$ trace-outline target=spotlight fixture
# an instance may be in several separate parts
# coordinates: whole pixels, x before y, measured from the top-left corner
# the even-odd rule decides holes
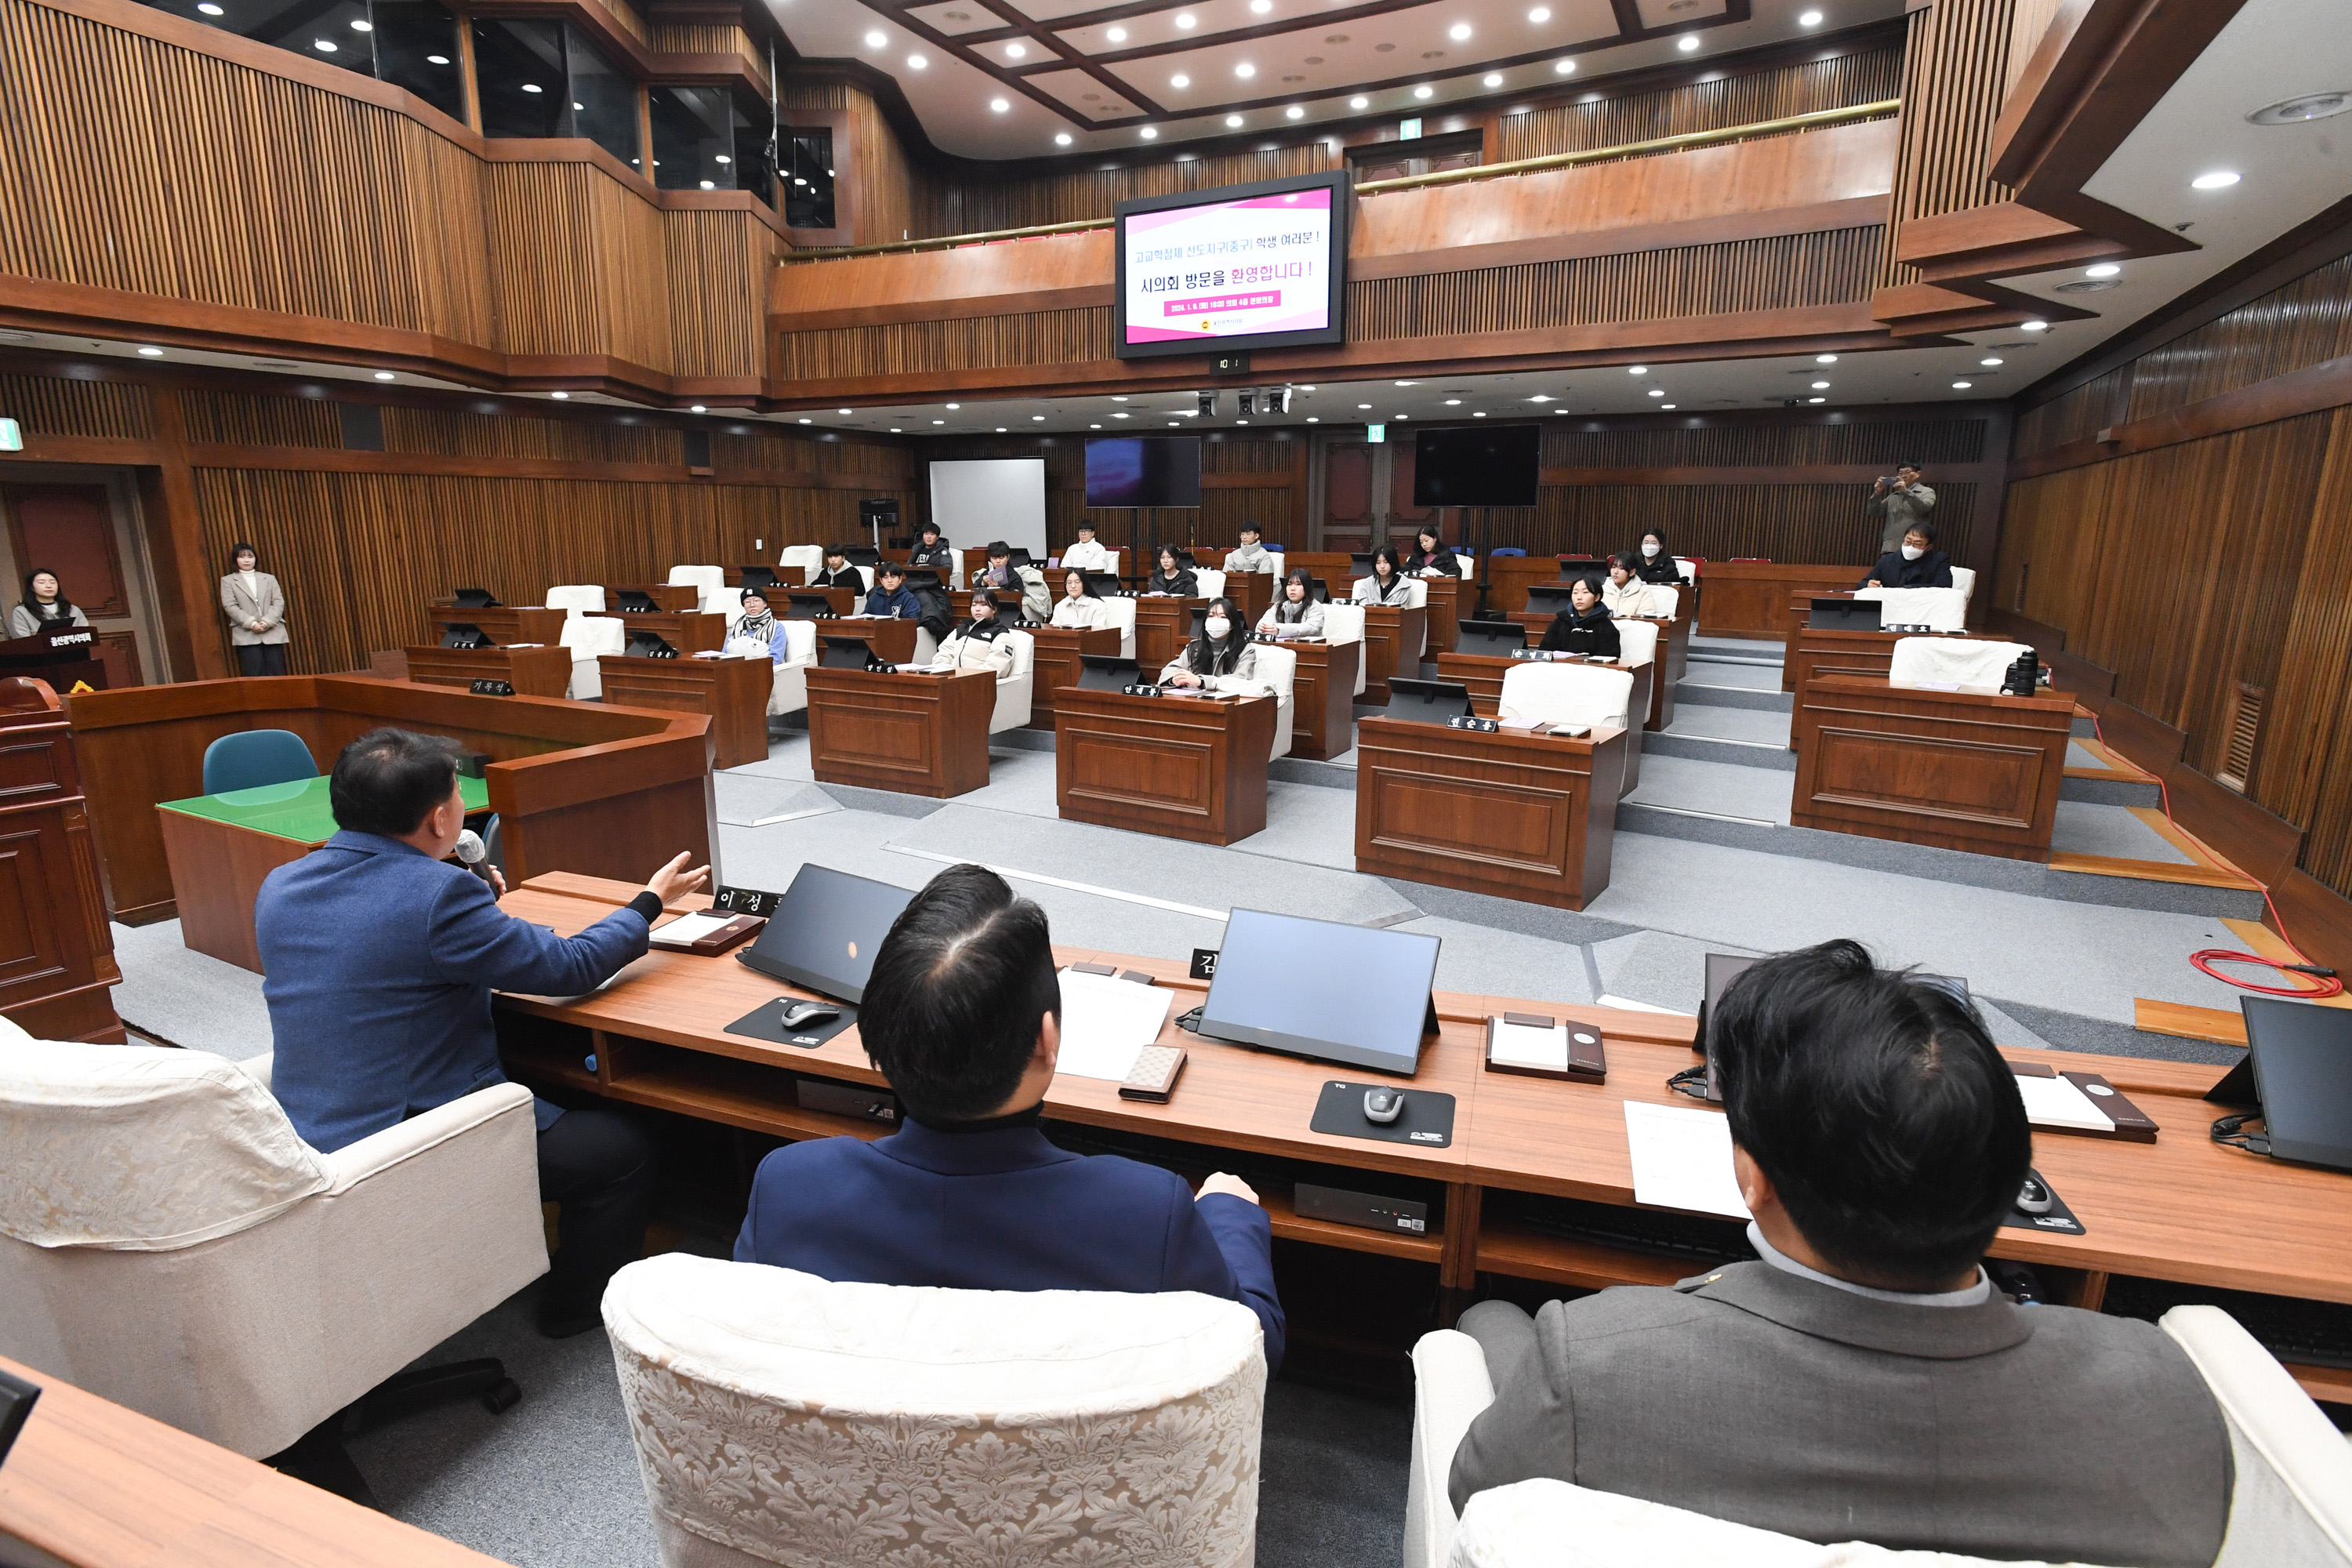
[[[2192,188],[2202,191],[2223,189],[2240,183],[2242,177],[2238,173],[2231,171],[2214,171],[2196,177],[2191,182]]]
[[[1007,45],[1005,51],[1008,58],[1016,60],[1025,58],[1026,50],[1025,45],[1015,42]]]
[[[1054,140],[1056,146],[1069,146],[1072,142],[1072,137],[1066,132],[1056,133]]]
[[[1425,84],[1416,87],[1413,90],[1413,97],[1417,100],[1427,100],[1433,96],[1433,88]]]
[[[1823,365],[1832,364],[1838,362],[1839,356],[1833,353],[1824,353],[1815,356],[1815,363]]]
[[[1157,139],[1159,133],[1156,128],[1148,126],[1141,129],[1139,134],[1143,141],[1152,141]]]
[[[864,41],[868,47],[879,48],[887,46],[887,36],[879,30],[873,30],[865,35]]]
[[[139,348],[136,353],[141,356],[152,358],[162,357],[164,352],[160,346],[146,345]]]
[[[1177,89],[1188,89],[1192,83],[1188,75],[1180,73],[1171,77],[1171,87]]]
[[[1482,79],[1482,85],[1491,89],[1500,87],[1505,79],[1500,72],[1490,72]]]
[[[1564,75],[1572,74],[1576,68],[1576,62],[1571,59],[1562,59],[1555,63],[1554,69],[1556,74]]]
[[[1001,97],[991,100],[990,108],[993,112],[1002,114],[1009,111],[1010,105],[1008,100]]]
[[[1473,35],[1473,28],[1468,23],[1456,23],[1448,29],[1448,37],[1455,42],[1468,41]]]
[[[1799,24],[1803,26],[1811,27],[1820,26],[1824,19],[1823,13],[1818,10],[1808,10],[1798,16]]]
[[[2049,330],[2050,322],[2036,319],[2021,323],[2020,330],[2030,332],[2041,332]]]
[[[391,382],[396,379],[395,374],[388,371],[380,371],[373,374],[373,379],[382,382]]]
[[[1230,129],[1240,129],[1244,123],[1244,118],[1238,114],[1231,114],[1225,117],[1224,124]]]
[[[2084,268],[2084,277],[2096,279],[2113,278],[2119,275],[2121,268],[2119,265],[2113,263],[2101,263],[2093,265]]]
[[[1369,105],[1369,99],[1361,94],[1349,99],[1349,106],[1351,110],[1360,110],[1366,109]]]
[[[1955,390],[1964,390],[1969,389],[1973,385],[1972,382],[1966,380],[1957,380],[1951,384]]]
[[[1700,41],[1696,34],[1685,34],[1675,46],[1682,52],[1687,53],[1696,51],[1700,47]]]
[[[2304,95],[2278,101],[2252,111],[2245,116],[2248,122],[2260,126],[2277,126],[2296,124],[2339,115],[2352,110],[2352,91],[2334,90]]]

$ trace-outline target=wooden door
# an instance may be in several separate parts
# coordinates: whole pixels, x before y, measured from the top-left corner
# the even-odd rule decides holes
[[[1369,549],[1373,522],[1373,453],[1369,444],[1359,442],[1334,443],[1324,447],[1325,476],[1321,548],[1328,550]]]
[[[96,631],[110,690],[144,684],[136,639],[134,611],[117,541],[109,492],[97,485],[0,485],[0,511],[5,511],[9,547],[24,578],[39,569],[56,573],[65,596],[83,611]],[[25,590],[22,579],[5,586],[5,603],[11,607],[23,600]]]

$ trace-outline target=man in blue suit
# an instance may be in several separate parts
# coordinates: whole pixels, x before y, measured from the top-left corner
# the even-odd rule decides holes
[[[630,904],[568,939],[498,910],[503,879],[486,865],[488,881],[446,859],[459,841],[465,814],[452,740],[383,728],[355,740],[340,754],[331,779],[331,804],[340,831],[318,850],[267,877],[255,910],[274,1039],[273,1090],[298,1132],[315,1149],[329,1152],[503,1079],[491,1013],[491,988],[566,996],[593,990],[647,950],[649,926],[670,897],[701,887],[709,868],[687,871],[685,853],[667,864]],[[641,1253],[655,1172],[653,1145],[635,1127],[610,1110],[565,1109],[536,1101],[541,1196],[561,1205],[560,1242],[541,1308],[541,1328],[556,1338],[594,1326],[605,1280]]]
[[[875,1142],[843,1136],[785,1145],[760,1165],[734,1257],[838,1280],[996,1290],[1197,1291],[1243,1302],[1261,1319],[1269,1371],[1280,1366],[1286,1324],[1270,1267],[1270,1221],[1247,1185],[1229,1174],[1209,1176],[1197,1197],[1180,1175],[1116,1156],[1078,1157],[1051,1144],[1037,1125],[1060,1046],[1060,996],[1045,914],[987,868],[965,864],[941,873],[907,906],[876,954],[859,1019],[862,1042],[898,1095],[905,1119],[898,1133]]]

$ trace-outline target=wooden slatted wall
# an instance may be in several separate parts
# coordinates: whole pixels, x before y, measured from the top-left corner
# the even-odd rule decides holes
[[[1898,96],[1903,49],[1888,46],[1665,89],[1609,96],[1502,117],[1497,122],[1496,160],[1507,161],[1631,143],[1646,140],[1754,123],[1809,112],[1885,100]]]
[[[152,408],[145,387],[121,384],[43,376],[0,374],[0,411],[17,421],[27,435],[83,436],[142,440],[152,435]]]
[[[1895,260],[1901,225],[1911,218],[1941,215],[2008,200],[2011,191],[1990,178],[1992,134],[2010,80],[2010,60],[2018,0],[1937,0],[1937,4],[1910,10],[1901,80],[1902,128],[1891,207],[1894,222],[1887,226],[1878,263],[1878,283],[1885,288],[1915,281],[1916,270]]]

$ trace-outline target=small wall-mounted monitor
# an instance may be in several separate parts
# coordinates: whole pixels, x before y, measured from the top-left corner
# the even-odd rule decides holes
[[[1538,502],[1541,426],[1531,423],[1417,430],[1415,434],[1413,502],[1416,507],[1534,507]]]
[[[1202,440],[1197,435],[1171,437],[1089,438],[1086,444],[1086,505],[1090,509],[1201,506]]]
[[[1353,177],[1343,171],[1120,202],[1114,206],[1118,273],[1115,353],[1122,358],[1202,354],[1345,342],[1345,276]]]

